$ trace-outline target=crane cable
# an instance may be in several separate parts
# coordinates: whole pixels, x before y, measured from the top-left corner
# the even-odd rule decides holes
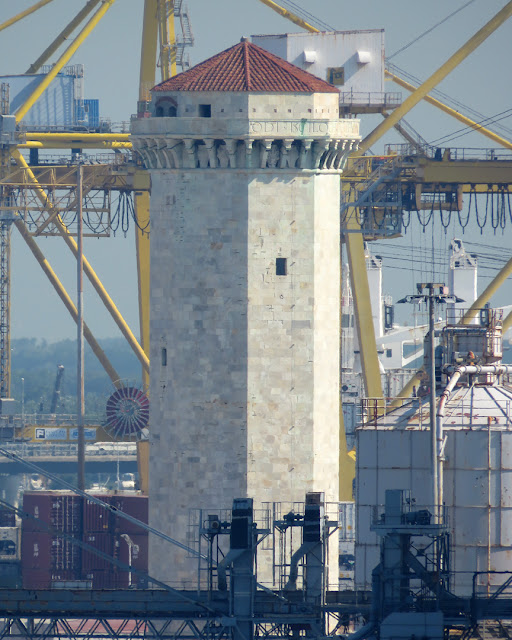
[[[428,29],[395,52],[390,56],[386,58],[386,62],[404,51],[443,24],[458,13],[473,3],[476,0],[469,0],[468,2]]]

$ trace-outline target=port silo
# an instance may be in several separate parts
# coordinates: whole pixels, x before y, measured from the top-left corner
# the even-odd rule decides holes
[[[441,510],[445,511],[451,535],[450,568],[452,573],[450,589],[459,595],[471,595],[474,581],[477,593],[490,593],[505,580],[500,571],[512,571],[512,388],[508,376],[512,368],[502,365],[501,312],[484,309],[475,324],[464,326],[449,322],[442,333],[436,356],[436,418],[440,480]],[[371,571],[379,562],[378,538],[369,528],[382,509],[385,489],[409,489],[416,502],[415,509],[426,508],[436,517],[433,505],[429,393],[427,380],[416,392],[416,396],[379,416],[375,401],[367,400],[364,404],[364,423],[357,429],[357,511],[356,586],[368,588],[371,583]]]

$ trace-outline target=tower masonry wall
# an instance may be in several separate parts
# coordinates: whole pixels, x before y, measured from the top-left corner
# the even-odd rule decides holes
[[[229,508],[234,497],[253,497],[256,507],[271,501],[303,501],[306,491],[324,491],[327,502],[338,500],[339,354],[339,174],[335,172],[268,171],[226,170],[157,171],[152,171],[151,324],[151,404],[150,524],[175,538],[193,544],[188,527],[189,508]],[[153,542],[150,553],[151,575],[177,584],[194,574],[182,551],[170,549],[168,543]],[[278,275],[277,259],[285,260],[285,275]]]
[[[209,120],[214,119],[236,118],[241,119],[254,118],[303,118],[322,119],[338,117],[339,109],[339,97],[337,93],[265,93],[198,91],[191,92],[175,91],[160,91],[155,93],[152,105],[154,115],[158,106],[170,102],[176,106],[176,116],[180,118],[187,118],[200,117],[201,105],[211,105]],[[152,121],[146,120],[147,124]]]

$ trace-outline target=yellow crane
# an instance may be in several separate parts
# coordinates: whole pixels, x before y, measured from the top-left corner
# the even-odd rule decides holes
[[[10,396],[10,234],[13,223],[27,244],[74,320],[78,318],[77,308],[33,236],[60,235],[76,257],[77,244],[64,215],[76,205],[76,172],[66,167],[30,167],[21,151],[25,149],[107,149],[123,151],[132,149],[128,134],[92,133],[41,133],[25,128],[22,133],[16,133],[14,126],[19,124],[110,9],[116,0],[89,0],[26,71],[34,75],[65,44],[64,50],[42,80],[26,99],[12,118],[8,112],[8,96],[2,95],[3,134],[11,127],[9,145],[2,148],[0,174],[0,331],[0,397]],[[147,173],[136,163],[130,162],[84,166],[84,194],[101,189],[107,195],[116,190],[132,193],[137,217],[136,243],[140,318],[140,342],[127,324],[90,263],[84,257],[84,271],[101,299],[142,365],[144,383],[148,384],[149,362],[149,181]],[[187,9],[181,0],[145,0],[141,52],[139,92],[139,109],[144,109],[149,97],[149,89],[155,84],[158,67],[162,81],[175,74],[178,66],[187,67],[186,49],[193,41]],[[84,325],[84,336],[115,386],[120,385],[120,377],[97,342],[89,328]],[[1,31],[48,4],[52,0],[42,0],[0,25]],[[37,211],[35,232],[26,225],[26,214]],[[147,488],[147,465],[141,461],[146,470],[141,473],[143,487]],[[24,193],[22,206],[15,198],[15,194]],[[181,37],[176,36],[175,19],[181,30]]]
[[[345,202],[349,204],[355,196],[354,181],[368,179],[371,169],[358,175],[350,167],[362,166],[353,160],[360,158],[392,127],[399,127],[400,120],[415,106],[424,99],[465,124],[472,127],[506,148],[512,148],[511,142],[497,135],[451,109],[428,95],[437,85],[512,15],[512,0],[500,10],[419,87],[414,87],[399,77],[396,73],[386,72],[386,75],[403,87],[411,91],[411,95],[399,106],[389,113],[385,118],[362,142],[357,151],[352,153],[352,163],[342,178],[342,191]],[[346,212],[344,240],[348,257],[358,339],[360,350],[362,373],[366,396],[378,398],[383,397],[374,328],[373,324],[362,229],[356,207],[346,206]],[[352,496],[352,482],[355,475],[355,464],[354,455],[347,452],[342,413],[340,411],[340,500],[350,500]],[[497,288],[512,272],[512,259],[502,270],[468,312],[465,322],[475,315],[477,308],[485,304]],[[259,0],[265,5],[305,30],[318,34],[319,29],[272,0]],[[414,376],[399,395],[410,394],[419,377]],[[475,170],[480,176],[489,170],[479,165]],[[512,313],[505,320],[505,327],[512,325]],[[503,183],[511,183],[512,177],[507,166],[507,178]],[[459,179],[463,182],[470,182],[461,176],[464,170],[459,168]],[[446,175],[443,180],[437,178],[437,182],[447,182]],[[474,182],[483,182],[481,177]]]

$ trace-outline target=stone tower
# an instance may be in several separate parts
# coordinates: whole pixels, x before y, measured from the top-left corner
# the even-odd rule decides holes
[[[254,497],[255,506],[272,501],[303,501],[306,491],[324,491],[328,501],[338,500],[340,299],[340,174],[346,157],[359,140],[359,120],[339,118],[338,89],[245,40],[237,45],[153,88],[151,117],[132,122],[133,144],[151,174],[151,406],[150,523],[178,540],[186,541],[189,508],[230,508],[233,497]],[[183,562],[156,541],[150,552],[150,573],[164,581],[175,582]]]

